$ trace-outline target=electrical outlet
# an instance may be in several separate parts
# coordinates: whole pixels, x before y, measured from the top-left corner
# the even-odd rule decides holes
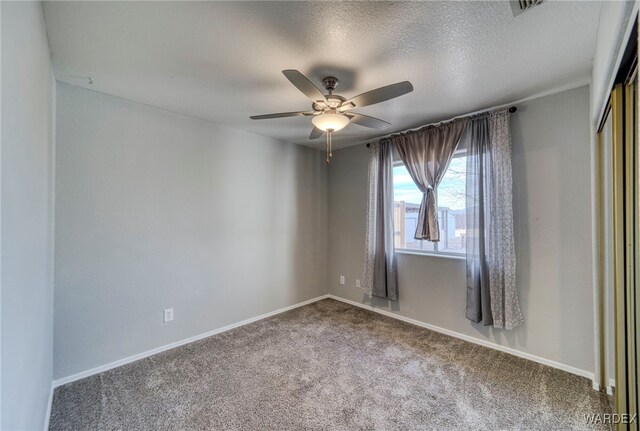
[[[345,283],[345,276],[341,275],[340,278],[340,283],[341,285],[345,285],[346,281]]]
[[[168,308],[163,311],[163,319],[165,323],[166,323],[173,320],[174,316],[174,312],[173,308]]]
[[[360,279],[356,279],[355,281],[355,285],[358,289],[359,287],[360,289],[361,285]]]

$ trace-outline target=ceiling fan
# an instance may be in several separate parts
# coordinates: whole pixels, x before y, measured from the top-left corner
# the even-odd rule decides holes
[[[318,87],[298,70],[284,70],[283,73],[287,79],[313,102],[311,111],[288,112],[253,116],[249,117],[254,120],[270,119],[297,116],[312,117],[313,128],[308,139],[317,139],[327,132],[327,164],[332,156],[331,145],[331,138],[333,133],[344,128],[351,122],[363,126],[383,131],[392,125],[384,120],[350,111],[353,109],[375,104],[395,98],[413,91],[413,86],[408,80],[378,88],[348,99],[333,93],[339,82],[337,78],[331,76],[323,78],[322,83],[328,94],[323,94]]]

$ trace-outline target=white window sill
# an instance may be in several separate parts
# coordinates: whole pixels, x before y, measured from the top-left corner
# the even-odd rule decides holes
[[[406,250],[400,250],[396,249],[395,252],[396,254],[411,255],[449,259],[458,260],[466,260],[466,256],[464,255],[447,254],[443,253],[425,252]]]

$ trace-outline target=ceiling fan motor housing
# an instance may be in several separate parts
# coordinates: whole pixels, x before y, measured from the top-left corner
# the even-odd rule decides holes
[[[329,94],[326,97],[327,104],[323,101],[315,102],[311,105],[314,111],[323,111],[326,109],[335,109],[339,107],[342,103],[346,101],[344,97],[337,95],[333,94]]]

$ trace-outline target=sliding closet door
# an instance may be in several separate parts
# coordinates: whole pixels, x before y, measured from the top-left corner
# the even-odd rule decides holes
[[[599,372],[598,379],[601,386],[609,385],[612,365],[615,365],[615,386],[614,390],[615,412],[619,415],[613,418],[617,431],[639,431],[639,389],[638,381],[640,365],[640,320],[638,314],[640,307],[640,216],[640,156],[638,146],[638,137],[640,113],[638,93],[638,28],[636,23],[623,55],[606,110],[601,120],[597,138],[598,170],[597,204],[598,221],[599,315]],[[613,346],[609,343],[613,337]]]
[[[615,343],[615,398],[616,412],[626,416],[617,424],[618,430],[638,430],[638,420],[628,420],[638,416],[638,349],[639,343],[638,296],[640,242],[639,238],[640,204],[639,194],[640,186],[638,143],[638,124],[637,67],[634,61],[624,82],[617,84],[611,94],[610,107],[598,140],[603,145],[611,145],[612,205],[612,233],[613,279]],[[606,298],[606,283],[602,283],[604,287],[600,300]],[[601,224],[601,232],[606,232],[607,226]]]
[[[638,346],[637,339],[638,333],[637,306],[638,265],[638,250],[637,246],[638,228],[638,168],[637,159],[638,155],[637,134],[637,66],[633,66],[624,86],[624,134],[624,153],[625,165],[624,169],[625,205],[625,304],[625,321],[627,373],[627,400],[629,407],[629,414],[637,418],[638,410],[638,370],[637,366]],[[639,430],[637,419],[630,428],[634,430]]]
[[[627,282],[626,291],[626,318],[628,380],[629,413],[637,418],[640,410],[639,405],[638,364],[639,350],[640,321],[638,317],[638,286],[640,282],[640,270],[638,265],[640,253],[638,238],[640,233],[639,216],[640,200],[640,190],[638,186],[640,166],[638,162],[638,72],[637,59],[625,84],[625,164],[626,209],[627,252],[626,259],[626,278]],[[640,430],[640,422],[636,419],[632,429]]]
[[[596,184],[597,188],[598,250],[598,265],[599,271],[598,290],[599,302],[598,355],[600,364],[597,382],[602,391],[612,395],[615,384],[615,313],[614,306],[615,302],[614,287],[613,234],[613,209],[612,140],[612,120],[610,104],[606,109],[602,125],[597,136],[597,180]]]
[[[628,412],[626,352],[626,322],[625,289],[625,268],[624,195],[624,135],[623,120],[624,98],[623,87],[619,83],[611,94],[611,126],[613,193],[613,254],[614,290],[615,348],[615,371],[616,375],[615,404],[617,413],[624,413]]]
[[[639,389],[638,380],[639,374],[640,320],[638,314],[640,307],[640,297],[638,286],[640,282],[640,156],[638,148],[639,101],[638,94],[638,66],[637,39],[633,36],[625,52],[623,64],[616,76],[616,82],[598,132],[598,241],[600,315],[599,342],[600,369],[599,382],[601,386],[608,385],[611,377],[611,366],[615,364],[615,387],[614,394],[617,429],[621,431],[639,431],[638,415]]]
[[[639,415],[636,424],[636,429],[640,431],[640,385],[638,375],[640,368],[640,144],[640,99],[638,95],[639,90],[638,85],[638,68],[636,63],[635,77],[633,82],[634,106],[635,111],[631,121],[633,124],[634,134],[633,138],[634,156],[635,167],[634,168],[634,209],[635,213],[634,221],[635,231],[634,246],[633,246],[635,257],[633,264],[635,271],[635,278],[633,288],[633,294],[635,298],[631,311],[632,318],[630,323],[635,333],[635,362],[631,364],[635,371],[635,390],[636,400],[635,413]]]

